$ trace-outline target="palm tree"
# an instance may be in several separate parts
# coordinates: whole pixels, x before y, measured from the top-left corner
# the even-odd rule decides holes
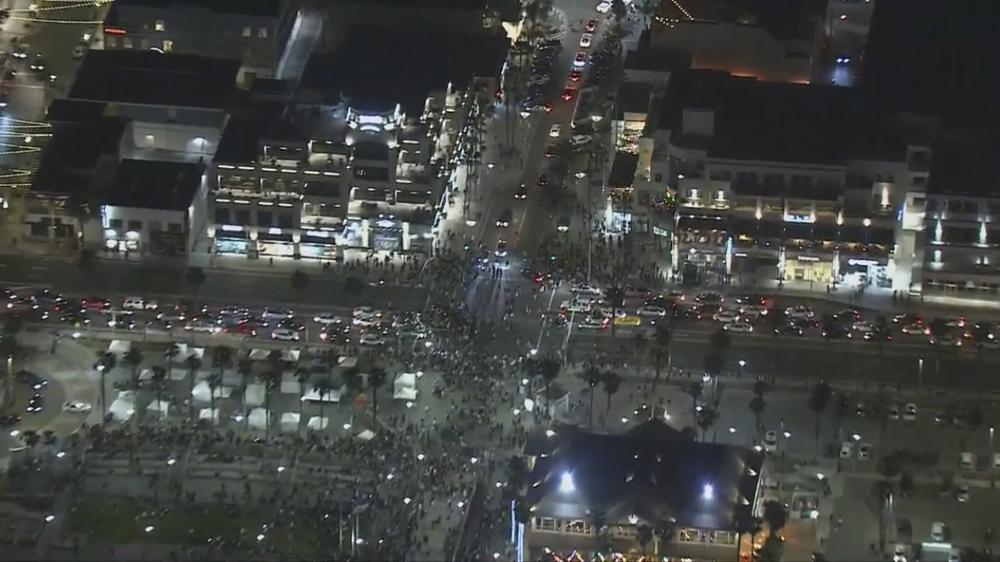
[[[718,412],[713,408],[703,407],[700,411],[696,411],[696,424],[701,430],[703,443],[706,439],[706,434],[708,429],[712,427],[718,418]]]
[[[657,542],[654,545],[654,553],[659,554],[659,545],[661,544],[666,545],[671,543],[675,537],[677,524],[676,519],[671,518],[661,522],[659,526],[655,530],[654,540]]]
[[[660,378],[662,368],[666,365],[669,377],[670,349],[670,345],[672,341],[672,332],[667,326],[658,326],[653,341],[652,353],[653,365],[655,373],[653,388],[654,394]]]
[[[346,386],[350,390],[356,395],[360,394],[363,388],[362,380],[360,370],[356,365],[344,371],[343,375]]]
[[[247,410],[246,397],[247,388],[253,376],[253,362],[248,358],[241,358],[238,363],[237,370],[241,377],[241,386],[242,392],[241,401],[242,409]],[[249,413],[248,411],[244,411],[244,421],[248,428]]]
[[[333,382],[330,375],[323,377],[317,381],[314,387],[318,394],[320,399],[319,413],[320,423],[319,429],[322,430],[323,428],[322,420],[324,419],[325,399],[333,388]]]
[[[546,407],[546,411],[547,415],[551,415],[550,402],[550,385],[558,376],[561,369],[561,365],[559,361],[553,357],[547,357],[539,360],[536,366],[538,374],[541,375],[545,383]]]
[[[876,319],[874,325],[874,335],[877,339],[879,346],[879,353],[883,353],[884,344],[889,335],[889,323],[885,316],[879,315]]]
[[[788,517],[788,513],[785,505],[777,501],[770,500],[764,503],[763,510],[763,520],[767,523],[769,535],[772,536],[778,536],[778,535],[787,522]]]
[[[219,345],[213,348],[213,365],[219,369],[220,374],[222,373],[231,366],[234,354],[233,348],[223,345]]]
[[[697,406],[697,402],[703,391],[703,384],[701,380],[695,380],[688,385],[685,390],[687,394],[691,397],[692,403],[692,410],[696,410]]]
[[[754,516],[751,506],[739,506],[736,511],[734,518],[734,525],[737,535],[737,562],[742,560],[740,549],[743,535],[749,535],[751,542],[751,553],[753,543],[756,536],[762,529],[761,520]]]
[[[186,283],[191,287],[192,295],[196,295],[201,286],[204,284],[207,279],[206,275],[203,269],[199,267],[191,267],[186,271],[185,278]]]
[[[142,353],[136,347],[132,347],[125,353],[124,358],[125,362],[132,368],[132,385],[136,388],[138,385],[139,372],[137,368],[141,365],[143,358]]]
[[[196,373],[201,366],[202,362],[200,358],[195,354],[190,354],[185,360],[185,365],[188,371],[189,393],[189,397],[193,397],[193,392]],[[192,421],[194,421],[194,404],[193,399],[189,399],[189,416]]]
[[[647,552],[648,546],[653,539],[653,532],[652,528],[645,524],[641,524],[636,527],[636,539],[640,547],[640,554],[644,556]]]
[[[808,406],[815,416],[815,430],[814,434],[815,440],[815,452],[818,459],[819,453],[819,441],[821,416],[825,411],[828,405],[832,395],[832,389],[825,382],[820,381],[813,388],[808,401]]]
[[[291,279],[292,290],[301,298],[303,291],[308,287],[309,281],[308,275],[300,270],[296,269],[292,274]]]
[[[624,306],[625,292],[620,286],[614,286],[609,288],[606,292],[604,300],[607,306],[610,306],[612,310],[612,337],[615,333],[615,323],[614,321],[617,317],[618,310],[619,310]]]
[[[705,373],[714,376],[719,375],[722,371],[725,364],[725,360],[722,354],[718,351],[713,349],[704,356],[703,362],[703,366]]]
[[[731,338],[728,332],[720,328],[711,334],[709,341],[711,348],[715,351],[724,356],[731,346]]]
[[[603,385],[607,398],[605,420],[607,420],[607,416],[610,411],[612,397],[619,390],[622,380],[621,376],[614,372],[610,371],[603,374]]]
[[[107,407],[106,396],[106,375],[115,368],[117,364],[117,357],[114,353],[106,352],[101,352],[98,362],[97,368],[100,378],[101,411],[103,416]]]
[[[294,374],[299,386],[299,406],[298,411],[301,421],[304,404],[303,396],[304,397],[306,386],[313,374],[306,368],[302,367],[296,367]]]
[[[166,368],[169,370],[172,364],[175,359],[180,353],[180,349],[179,345],[175,342],[171,342],[167,347],[164,352],[164,356],[166,361]]]
[[[206,381],[209,387],[210,393],[210,411],[211,415],[210,420],[210,424],[214,426],[217,422],[216,401],[216,390],[222,386],[223,377],[221,373],[212,373],[207,377]]]
[[[158,408],[158,415],[162,416],[163,388],[167,373],[166,369],[159,365],[155,365],[151,367],[152,375],[152,381],[154,386],[156,399]]]
[[[377,419],[378,401],[378,391],[387,381],[387,372],[382,368],[377,366],[371,368],[368,374],[368,383],[372,393],[373,415],[373,419]]]
[[[261,375],[262,381],[265,387],[265,410],[266,414],[265,425],[265,433],[269,435],[270,425],[270,420],[272,416],[271,407],[270,409],[272,389],[279,385],[281,378],[281,372],[276,370],[267,370]]]
[[[603,373],[593,364],[586,366],[583,375],[589,389],[589,426],[591,430],[593,427],[593,411],[594,389],[603,379]]]
[[[755,394],[750,400],[749,407],[755,418],[755,426],[757,434],[761,429],[761,424],[760,417],[766,406],[766,402],[763,396]]]

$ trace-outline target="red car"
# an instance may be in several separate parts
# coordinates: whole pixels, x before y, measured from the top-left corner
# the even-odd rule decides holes
[[[107,299],[99,297],[85,297],[87,298],[82,298],[80,302],[83,309],[100,310],[104,310],[110,308],[110,301]]]
[[[246,335],[254,338],[257,334],[257,330],[253,325],[246,323],[242,323],[240,324],[230,325],[225,327],[223,331],[226,333],[240,335]]]
[[[576,90],[570,87],[566,87],[561,95],[561,99],[565,101],[569,101],[573,99],[575,95]]]
[[[569,73],[568,78],[570,81],[575,82],[579,81],[582,77],[582,73],[578,70],[574,70]]]
[[[586,23],[585,28],[586,31],[592,33],[595,31],[598,24],[598,21],[595,19],[591,19]]]

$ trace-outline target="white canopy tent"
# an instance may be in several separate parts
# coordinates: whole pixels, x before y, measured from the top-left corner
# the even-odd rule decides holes
[[[283,361],[293,363],[298,362],[301,352],[298,348],[283,348],[281,357]]]
[[[118,396],[113,402],[108,410],[114,420],[121,422],[125,422],[133,416],[135,412],[135,395],[133,391],[121,391]]]
[[[119,340],[118,339],[110,341],[107,351],[120,357],[122,357],[130,351],[132,342],[127,340]]]
[[[211,388],[206,380],[202,380],[196,384],[192,392],[192,397],[195,402],[207,403],[211,401]],[[215,387],[215,399],[228,398],[231,394],[233,389],[223,386]]]
[[[338,358],[338,365],[342,368],[346,369],[357,366],[357,358],[353,356],[342,356]]]
[[[255,407],[263,405],[265,397],[266,390],[264,385],[260,383],[255,383],[247,385],[245,393],[245,405],[251,407]]]
[[[298,395],[301,391],[302,385],[297,378],[294,372],[285,371],[282,375],[280,386],[280,392],[283,394],[287,394]]]
[[[267,429],[267,420],[269,413],[265,408],[255,408],[250,411],[248,418],[249,426],[256,429]]]
[[[219,408],[205,408],[200,410],[199,415],[199,420],[209,420],[213,424],[219,424]]]
[[[267,349],[253,348],[250,352],[248,356],[249,359],[255,361],[261,361],[266,360],[269,356],[271,350]]]
[[[158,417],[163,418],[167,417],[169,413],[170,405],[168,402],[164,401],[155,400],[146,405],[146,412],[152,414],[158,414]]]
[[[402,400],[412,401],[416,399],[418,392],[416,388],[417,375],[414,373],[402,373],[396,377],[394,384],[394,398]]]
[[[307,426],[310,430],[319,431],[325,430],[329,424],[329,418],[325,417],[313,416],[307,421]]]
[[[363,441],[370,441],[376,434],[372,431],[367,429],[360,432],[357,436],[357,438]]]
[[[286,412],[282,414],[280,424],[282,433],[293,433],[299,430],[300,416],[297,412]]]
[[[176,344],[179,352],[174,359],[175,363],[183,364],[191,355],[196,356],[199,360],[204,361],[205,349],[204,347],[190,346],[186,343],[180,342]]]

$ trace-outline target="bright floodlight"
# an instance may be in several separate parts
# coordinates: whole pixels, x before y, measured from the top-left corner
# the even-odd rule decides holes
[[[55,516],[51,514],[45,516],[45,521],[48,522],[52,522],[55,518]]]
[[[712,500],[714,496],[714,489],[712,483],[707,483],[703,485],[702,495],[703,500]]]
[[[559,488],[561,492],[566,493],[570,493],[575,490],[575,486],[571,472],[564,472],[561,476],[560,484]]]

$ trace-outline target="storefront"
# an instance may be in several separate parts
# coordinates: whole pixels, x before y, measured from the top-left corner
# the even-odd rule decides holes
[[[833,280],[833,261],[830,257],[807,254],[796,254],[792,252],[788,252],[784,263],[783,276],[784,281],[804,281],[827,284]]]
[[[388,219],[379,219],[372,222],[371,231],[371,248],[378,251],[398,251],[402,249],[403,226],[400,221]]]
[[[296,251],[295,244],[292,239],[292,234],[288,233],[268,232],[259,232],[257,236],[257,245],[260,256],[277,257],[291,257],[295,255]]]
[[[331,231],[321,230],[323,231],[306,231],[301,237],[299,247],[299,251],[302,258],[325,260],[334,260],[338,261],[343,259],[343,251],[337,246],[335,238],[336,234]]]
[[[105,239],[104,246],[107,251],[114,252],[136,252],[140,251],[142,247],[140,233],[133,231],[126,232],[124,236],[120,235],[117,230],[108,228],[104,232]]]
[[[891,273],[889,269],[889,260],[887,256],[882,257],[864,254],[841,254],[838,263],[838,282],[854,285],[867,284],[871,283],[883,287],[891,287]]]

